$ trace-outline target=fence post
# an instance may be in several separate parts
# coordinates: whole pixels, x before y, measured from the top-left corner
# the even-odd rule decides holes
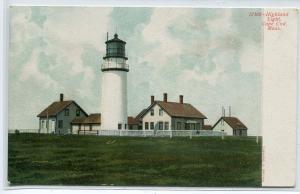
[[[170,131],[170,139],[172,139],[172,128]]]
[[[190,130],[190,139],[192,139],[192,130]]]
[[[224,138],[224,131],[222,131],[221,135],[222,133],[222,141]]]
[[[256,144],[258,144],[259,140],[258,135],[256,137]]]

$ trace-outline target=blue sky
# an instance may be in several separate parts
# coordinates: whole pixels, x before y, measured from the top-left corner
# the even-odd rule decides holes
[[[207,124],[214,124],[221,115],[221,107],[230,105],[232,109],[232,115],[240,118],[249,127],[249,134],[256,134],[260,131],[261,123],[262,52],[261,17],[249,17],[248,14],[252,9],[157,8],[107,8],[85,7],[11,7],[10,12],[9,93],[9,128],[38,128],[38,120],[36,115],[51,103],[59,98],[59,93],[64,93],[66,99],[73,99],[89,113],[101,112],[100,102],[101,80],[101,72],[100,67],[105,49],[106,31],[112,37],[115,32],[119,33],[119,37],[127,42],[127,54],[129,59],[130,71],[128,75],[128,115],[135,115],[142,109],[148,106],[150,102],[150,95],[155,95],[155,99],[162,99],[163,93],[167,92],[170,101],[177,101],[180,94],[184,94],[184,101],[192,104],[208,117]]]

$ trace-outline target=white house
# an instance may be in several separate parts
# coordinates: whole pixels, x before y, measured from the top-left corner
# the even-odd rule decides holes
[[[231,117],[221,117],[215,124],[212,128],[212,130],[217,131],[223,132],[227,135],[240,136],[247,136],[247,128],[238,118],[229,116]]]
[[[151,102],[150,106],[141,112],[138,117],[142,122],[142,129],[145,130],[202,130],[204,123],[204,119],[207,118],[203,114],[190,104],[183,102],[183,97],[181,94],[179,97],[179,102],[169,102],[167,99],[167,95],[165,92],[163,101],[155,101],[153,96],[151,96]]]

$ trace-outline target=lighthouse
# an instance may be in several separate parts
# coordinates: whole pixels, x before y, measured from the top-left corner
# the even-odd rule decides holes
[[[127,73],[129,70],[129,65],[126,63],[128,59],[125,54],[125,48],[126,42],[118,38],[118,34],[115,34],[113,39],[108,40],[105,42],[106,46],[106,54],[103,58],[103,62],[101,68],[102,73],[101,106],[101,130],[125,130],[128,128],[127,117]]]

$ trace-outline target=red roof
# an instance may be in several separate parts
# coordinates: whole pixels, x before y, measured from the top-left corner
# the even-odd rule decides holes
[[[73,103],[77,104],[75,105],[77,106],[83,111],[86,116],[87,114],[75,101],[71,100],[68,101],[58,101],[54,102],[46,108],[40,113],[36,116],[39,117],[56,116],[57,114],[63,110],[68,106]]]
[[[87,117],[84,117],[74,118],[71,123],[74,124],[101,124],[101,114],[99,113],[93,113],[95,114],[91,114]]]
[[[73,119],[71,123],[74,124],[101,124],[101,114],[99,113],[93,113],[95,114],[91,114],[87,117],[81,117]],[[133,117],[129,116],[128,119],[128,124],[131,125],[137,125],[139,124],[139,120]]]
[[[139,124],[139,120],[136,118],[129,116],[128,119],[128,125],[138,125]]]
[[[156,104],[158,105],[164,110],[172,117],[176,117],[195,118],[205,119],[208,118],[204,115],[198,110],[190,104],[188,103],[169,102],[159,101],[154,101],[154,103],[147,108],[147,110],[142,113],[141,117],[142,117]]]
[[[221,117],[216,123],[213,127],[214,128],[222,119],[233,129],[247,129],[247,127],[236,117]]]

